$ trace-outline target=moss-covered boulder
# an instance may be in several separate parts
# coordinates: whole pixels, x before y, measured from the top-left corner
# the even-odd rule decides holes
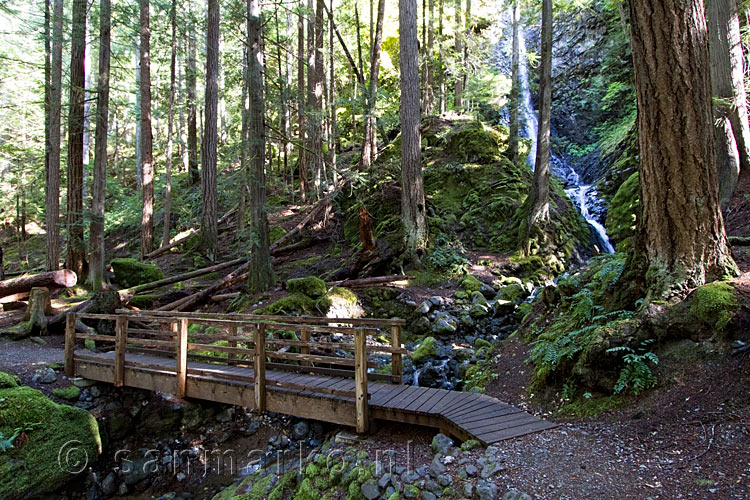
[[[412,353],[411,356],[412,361],[416,363],[428,357],[435,356],[437,355],[437,340],[433,337],[425,337],[422,341]]]
[[[293,293],[271,304],[259,312],[274,315],[297,314],[309,314],[315,311],[316,307],[316,301],[310,297],[301,293]]]
[[[499,159],[502,142],[502,138],[498,132],[479,123],[478,122],[447,135],[447,149],[453,154],[459,157],[462,161],[476,163],[490,163]]]
[[[290,293],[296,293],[303,294],[314,299],[315,299],[325,296],[328,290],[325,282],[320,278],[313,276],[309,276],[302,278],[295,278],[287,280],[287,288]]]
[[[482,286],[482,282],[475,277],[471,275],[467,275],[466,277],[462,279],[460,285],[462,289],[466,292],[478,292]]]
[[[20,385],[20,381],[19,377],[4,372],[0,372],[0,389],[11,388],[17,387]]]
[[[54,403],[39,391],[25,386],[0,389],[0,439],[5,440],[15,436],[11,443],[13,447],[0,452],[0,498],[13,499],[36,497],[57,490],[93,463],[101,452],[101,443],[97,421],[87,412],[78,408]]]
[[[365,313],[364,309],[360,306],[357,295],[349,289],[341,287],[333,287],[324,298],[328,299],[329,305],[327,311],[329,317],[352,318],[358,318],[363,317]]]
[[[53,395],[58,398],[73,401],[78,399],[81,393],[81,389],[74,385],[62,388],[57,388],[53,390]]]
[[[160,268],[154,264],[141,262],[132,258],[120,258],[111,260],[111,264],[114,274],[114,280],[119,284],[125,287],[131,287],[164,279],[165,276]]]
[[[639,179],[639,175],[636,171],[621,185],[609,204],[606,222],[606,230],[611,240],[616,246],[618,251],[627,251],[630,247],[635,231],[637,223],[637,216],[640,204]]]
[[[733,317],[738,307],[738,301],[736,296],[734,287],[728,283],[724,282],[714,282],[701,286],[694,291],[690,312],[698,319],[718,333],[722,333]]]

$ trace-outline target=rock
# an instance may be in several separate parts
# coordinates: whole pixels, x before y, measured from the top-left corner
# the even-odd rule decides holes
[[[117,490],[116,477],[114,473],[110,472],[103,480],[100,485],[101,491],[104,496],[110,496],[114,494]]]
[[[429,471],[431,476],[436,477],[446,472],[447,468],[441,463],[438,457],[435,457],[432,462],[430,466]]]
[[[295,439],[300,440],[305,438],[308,434],[310,430],[309,425],[306,421],[300,421],[293,426],[292,431],[292,435]]]
[[[333,441],[338,444],[356,444],[364,441],[364,438],[354,433],[347,431],[341,431],[337,433]]]
[[[475,292],[480,290],[482,283],[478,279],[471,275],[467,275],[460,283],[460,287],[467,292]]]
[[[514,303],[510,301],[506,300],[495,300],[492,305],[495,315],[505,315],[513,313],[516,307]]]
[[[437,479],[438,483],[443,487],[448,487],[452,485],[453,483],[453,479],[450,475],[446,474],[440,474]]]
[[[182,418],[182,409],[180,405],[169,403],[165,401],[158,401],[147,405],[143,408],[140,418],[140,429],[147,433],[159,434],[174,431],[179,429]]]
[[[42,368],[37,370],[32,377],[32,382],[42,384],[49,384],[53,383],[57,381],[57,375],[53,369],[46,367],[48,368]]]
[[[438,433],[433,439],[431,445],[434,454],[446,455],[454,443],[452,439],[444,434]]]
[[[378,486],[381,488],[386,488],[391,482],[392,475],[390,473],[386,473],[382,475],[382,476],[378,481]]]
[[[417,498],[420,492],[418,488],[412,485],[407,485],[404,489],[403,496],[408,499]]]
[[[185,481],[186,475],[183,473],[181,472],[176,475],[176,477],[177,481],[182,482],[184,479]]]
[[[114,281],[126,288],[157,281],[163,279],[164,275],[161,269],[156,264],[142,262],[136,259],[130,258],[119,258],[111,260],[111,264],[114,274]]]
[[[445,303],[445,298],[441,296],[434,296],[430,297],[429,302],[435,306],[440,307],[444,305]]]
[[[474,493],[474,487],[472,483],[467,481],[463,483],[463,493],[464,497],[468,498],[472,498]]]
[[[426,480],[424,484],[424,488],[428,491],[437,494],[442,494],[442,487],[435,481],[431,479],[427,480]],[[424,496],[424,491],[423,494]]]
[[[447,335],[452,333],[456,331],[457,327],[457,319],[453,318],[449,316],[447,317],[441,317],[437,322],[434,327],[434,331],[438,334],[443,335]],[[450,318],[451,318],[455,321],[450,321]]]
[[[228,423],[234,421],[234,416],[236,411],[234,407],[230,407],[219,413],[216,417],[216,421],[220,423]]]
[[[525,493],[514,490],[508,490],[503,496],[501,500],[534,500],[531,496]]]
[[[44,497],[60,488],[93,463],[101,452],[101,442],[97,421],[91,414],[76,407],[56,404],[39,391],[25,386],[0,388],[0,428],[8,432],[3,439],[15,440],[13,429],[33,424],[33,429],[26,434],[28,440],[23,444],[0,453],[0,476],[3,482],[0,495],[4,498],[19,498]]]
[[[424,315],[429,313],[432,305],[429,301],[424,301],[417,307],[416,311],[419,315],[420,314]]]
[[[191,430],[196,429],[214,415],[214,407],[198,403],[181,402],[180,405],[182,409],[181,427]]]
[[[488,479],[500,471],[504,470],[504,467],[493,461],[493,462],[489,463],[483,467],[480,476],[483,479]]]
[[[97,386],[92,386],[90,389],[90,393],[92,397],[97,398],[101,396],[101,389]]]
[[[321,279],[315,276],[309,276],[302,278],[294,278],[287,280],[287,290],[291,293],[299,293],[315,299],[325,296],[328,290],[325,282]]]
[[[408,470],[401,475],[401,480],[406,483],[412,484],[419,480],[420,476],[416,471],[412,470]]]
[[[117,494],[120,496],[124,496],[128,494],[128,487],[125,483],[121,483],[119,487],[118,488]]]
[[[127,486],[132,486],[140,483],[144,481],[152,474],[158,472],[158,467],[154,450],[140,449],[134,454],[127,457],[123,462],[121,469],[121,475],[122,479]]]
[[[476,494],[480,500],[495,500],[498,495],[498,486],[491,482],[481,480],[477,483],[476,490]]]
[[[370,479],[361,484],[360,490],[363,496],[368,500],[374,500],[380,496],[380,488],[377,483],[374,479]]]
[[[478,468],[472,464],[467,464],[465,468],[467,476],[473,477],[477,475],[478,473]]]
[[[424,500],[437,500],[437,499],[436,495],[431,492],[427,491],[422,493],[422,497],[420,497]]]
[[[75,386],[81,388],[86,388],[94,386],[96,383],[96,381],[91,380],[83,378],[78,377],[76,378],[71,379],[71,383]]]
[[[438,351],[438,341],[433,337],[425,337],[420,344],[416,347],[412,353],[411,358],[414,363],[418,363],[423,360],[426,360],[427,358],[436,356]]]

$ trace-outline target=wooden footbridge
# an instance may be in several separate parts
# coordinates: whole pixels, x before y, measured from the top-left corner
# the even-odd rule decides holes
[[[475,439],[487,444],[551,428],[551,424],[493,398],[479,394],[402,385],[403,356],[409,353],[401,346],[401,329],[405,322],[398,319],[349,319],[119,310],[115,315],[68,313],[66,326],[65,374],[113,384],[171,393],[175,395],[242,406],[355,427],[358,432],[367,432],[371,419],[408,423],[437,428],[462,440]],[[368,358],[373,354],[386,354],[391,356],[390,373],[375,372],[377,365]],[[98,334],[76,334],[76,322],[82,320],[96,326]],[[81,348],[84,340],[95,341],[96,350]]]

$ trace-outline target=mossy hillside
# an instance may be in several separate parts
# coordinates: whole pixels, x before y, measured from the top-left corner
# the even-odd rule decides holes
[[[508,136],[507,131],[504,136],[498,131],[479,122],[471,122],[470,124],[448,134],[446,138],[446,145],[448,150],[454,152],[460,161],[472,163],[490,163],[499,160],[501,150],[504,150],[507,146]]]
[[[132,258],[120,258],[111,260],[111,265],[113,269],[115,281],[125,287],[131,287],[164,279],[164,275],[161,269],[154,264],[141,262]]]
[[[705,324],[714,329],[716,333],[722,333],[733,317],[738,307],[738,301],[735,289],[731,284],[724,282],[714,282],[702,286],[696,289],[693,293],[692,302],[690,310],[693,315]]]
[[[81,409],[54,403],[37,390],[23,386],[0,389],[0,433],[10,438],[18,428],[31,428],[25,433],[28,440],[25,444],[4,452],[0,457],[0,498],[28,498],[43,495],[56,490],[75,477],[66,466],[78,466],[79,472],[85,469],[81,464],[92,463],[101,452],[101,442],[97,423],[93,416]],[[67,443],[75,443],[75,447],[64,448]],[[61,450],[63,454],[62,468],[59,460]]]
[[[611,240],[616,246],[619,251],[626,251],[632,247],[632,241],[637,225],[637,219],[640,208],[639,174],[635,172],[621,185],[610,202],[605,226],[608,234]]]

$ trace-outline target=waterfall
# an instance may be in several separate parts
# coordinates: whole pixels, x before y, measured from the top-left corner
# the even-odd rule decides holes
[[[596,190],[590,185],[585,185],[574,168],[567,163],[564,158],[550,151],[550,167],[553,174],[564,182],[566,192],[573,201],[576,207],[595,233],[597,245],[601,251],[611,253],[615,252],[604,227],[591,213],[591,207],[597,199]],[[520,91],[520,118],[523,122],[523,129],[527,138],[531,139],[531,146],[528,157],[530,168],[534,171],[537,147],[538,118],[533,106],[530,88],[530,81],[528,67],[525,56],[527,52],[524,29],[519,29],[519,49],[521,56],[521,61],[519,67]],[[512,36],[502,36],[496,45],[498,64],[502,64],[502,59],[510,60],[512,56]],[[504,16],[506,28],[509,24],[508,19],[512,20],[512,14],[509,10]]]

